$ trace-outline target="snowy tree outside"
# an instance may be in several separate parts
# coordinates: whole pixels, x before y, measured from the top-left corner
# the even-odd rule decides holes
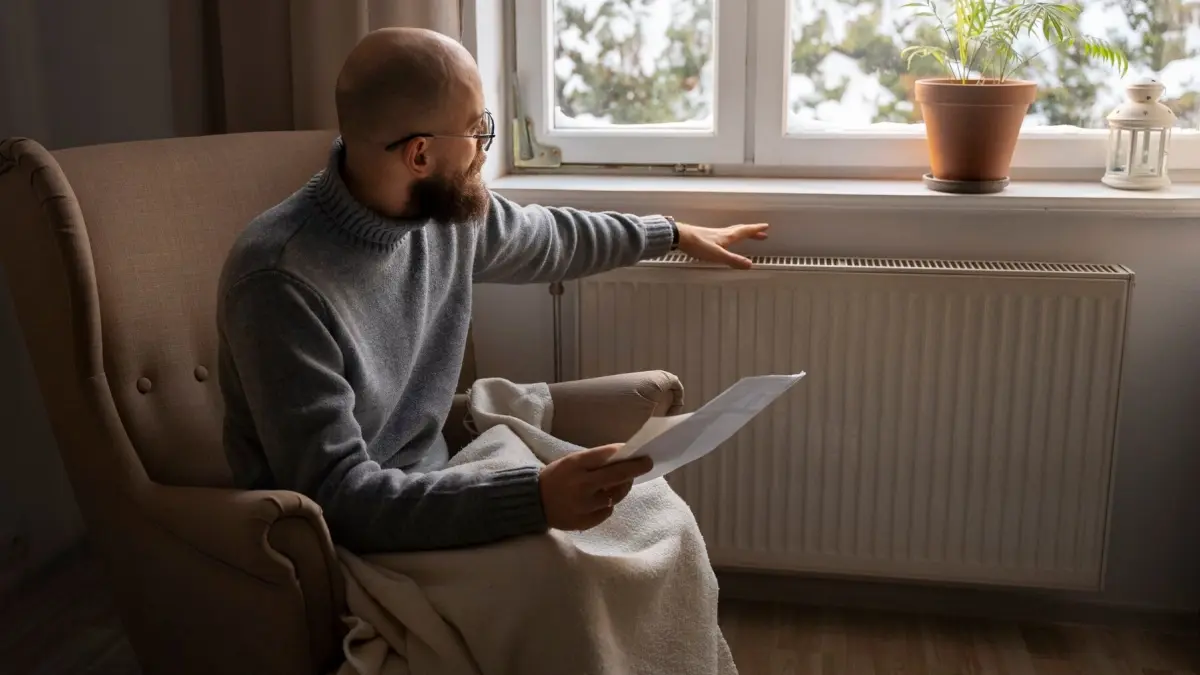
[[[555,127],[665,124],[710,129],[714,103],[715,0],[552,0],[554,12]],[[913,102],[913,84],[918,77],[944,75],[934,61],[917,61],[908,69],[900,52],[912,44],[944,44],[931,20],[916,18],[904,0],[790,0],[792,52],[788,86],[789,132],[867,129],[920,123],[920,109]],[[1038,83],[1039,94],[1027,117],[1026,127],[1106,128],[1105,116],[1124,99],[1123,82],[1138,76],[1156,76],[1166,87],[1164,102],[1176,112],[1181,127],[1196,128],[1200,121],[1200,0],[1082,0],[1081,32],[1111,41],[1129,56],[1130,71],[1124,76],[1103,63],[1089,61],[1067,48],[1046,51],[1015,75]]]

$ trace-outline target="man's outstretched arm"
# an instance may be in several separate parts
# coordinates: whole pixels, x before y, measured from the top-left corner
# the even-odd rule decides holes
[[[320,505],[335,541],[359,553],[435,549],[482,544],[514,536],[546,531],[547,525],[539,488],[539,468],[534,466],[487,472],[451,468],[427,473],[411,473],[384,468],[369,458],[360,428],[353,414],[355,395],[343,374],[342,354],[330,328],[330,315],[320,296],[299,279],[275,270],[250,275],[232,286],[221,304],[222,331],[232,372],[222,372],[222,378],[235,378],[249,405],[255,428],[278,487],[304,493]]]
[[[475,256],[475,282],[545,283],[582,277],[625,266],[670,252],[675,235],[675,229],[670,220],[662,216],[641,217],[611,212],[591,212],[570,208],[546,207],[535,205],[521,206],[493,193]]]
[[[591,212],[570,208],[545,207],[533,205],[523,207],[493,193],[475,256],[475,282],[542,283],[572,279],[626,266],[667,253],[675,244],[681,252],[701,260],[741,268],[749,268],[750,260],[728,250],[730,246],[747,239],[766,239],[767,224],[739,225],[717,229],[678,224],[664,215],[642,217],[612,212]]]

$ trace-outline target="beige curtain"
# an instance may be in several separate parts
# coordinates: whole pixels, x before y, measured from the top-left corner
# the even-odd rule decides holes
[[[342,61],[359,38],[371,30],[389,26],[414,26],[434,29],[459,40],[461,36],[461,0],[172,0],[171,21],[173,93],[176,126],[181,134],[329,128],[336,127],[333,90]]]

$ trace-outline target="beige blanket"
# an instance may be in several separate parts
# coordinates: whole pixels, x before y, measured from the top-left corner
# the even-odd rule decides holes
[[[717,584],[692,512],[662,478],[636,486],[607,522],[584,533],[556,531],[469,549],[359,557],[339,548],[347,583],[350,631],[343,645],[347,660],[338,675],[439,675],[478,674],[565,675],[603,673],[617,675],[736,675],[736,670],[717,622]],[[543,464],[578,448],[549,435],[553,412],[547,385],[516,385],[502,379],[480,380],[471,390],[471,414],[479,437],[451,462],[480,468]]]

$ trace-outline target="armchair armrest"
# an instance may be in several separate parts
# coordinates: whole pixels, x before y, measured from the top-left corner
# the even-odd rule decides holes
[[[592,447],[626,441],[652,417],[674,415],[683,411],[683,388],[677,376],[663,371],[646,371],[554,384],[550,386],[554,409],[552,433],[557,437],[584,447]]]
[[[329,557],[322,560],[303,562],[337,563],[331,541],[319,507],[305,495],[284,490],[245,491],[194,487],[173,487],[154,484],[144,492],[140,501],[144,512],[163,529],[185,541],[199,552],[217,559],[265,582],[278,583],[290,581],[293,577],[286,551],[279,551],[272,546],[275,526],[291,520],[310,528],[313,538],[327,540]]]
[[[319,506],[302,494],[283,490],[245,491],[150,484],[137,491],[137,508],[157,533],[150,558],[161,558],[154,571],[160,593],[192,583],[200,592],[175,598],[163,613],[186,612],[186,616],[160,619],[199,624],[207,613],[218,625],[218,634],[195,635],[230,655],[284,649],[303,651],[302,660],[306,665],[325,663],[340,656],[338,640],[345,630],[339,619],[345,608],[344,584],[339,563]],[[232,605],[254,605],[255,620],[250,616],[220,616],[233,599],[245,600]],[[241,664],[249,667],[251,659],[241,658]],[[255,603],[250,596],[262,594]],[[210,607],[206,599],[215,595]],[[166,645],[151,649],[165,650]]]
[[[554,407],[552,435],[584,447],[592,447],[626,441],[652,417],[674,415],[682,412],[684,388],[676,376],[663,371],[648,371],[593,378],[549,385]],[[455,398],[443,432],[453,453],[473,440],[465,422],[469,414],[467,396],[459,394]]]

